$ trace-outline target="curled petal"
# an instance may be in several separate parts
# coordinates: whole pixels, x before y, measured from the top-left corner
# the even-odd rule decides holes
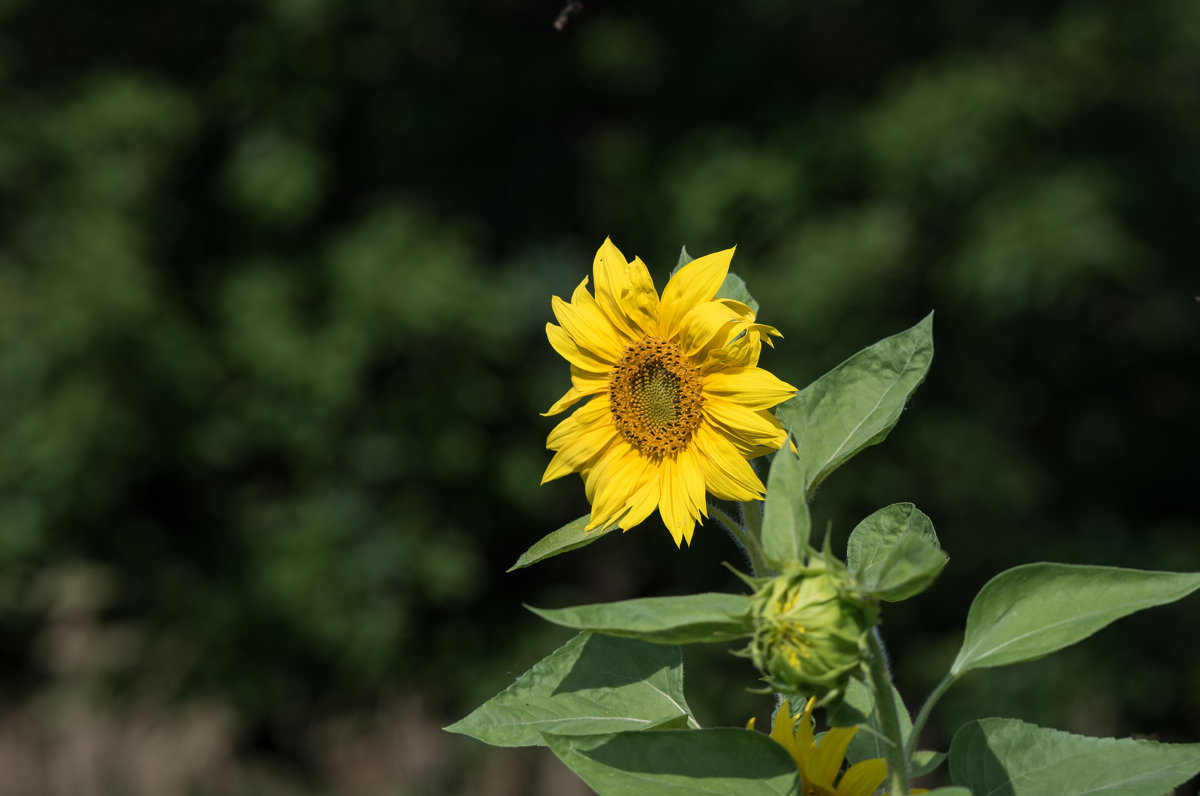
[[[704,352],[718,345],[724,345],[726,340],[734,333],[738,325],[742,320],[735,311],[720,300],[697,305],[688,311],[680,325],[679,332],[680,347],[687,356],[702,361]]]
[[[669,339],[677,334],[683,318],[694,306],[710,301],[715,296],[726,276],[735,249],[731,248],[695,259],[679,269],[666,285],[663,292],[660,311],[660,334]]]

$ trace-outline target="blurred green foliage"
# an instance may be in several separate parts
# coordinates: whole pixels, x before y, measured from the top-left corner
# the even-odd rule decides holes
[[[235,703],[253,737],[287,752],[308,717],[401,687],[434,688],[453,717],[504,685],[557,639],[518,607],[737,586],[717,564],[735,553],[711,523],[683,553],[653,524],[526,573],[501,574],[531,542],[587,510],[576,481],[538,488],[549,421],[536,415],[566,388],[567,374],[542,337],[551,294],[569,295],[605,235],[647,260],[661,287],[682,243],[697,254],[739,243],[734,265],[784,338],[766,364],[803,385],[856,350],[937,310],[933,373],[888,443],[863,455],[817,494],[814,518],[842,544],[852,525],[879,505],[910,499],[932,518],[952,561],[931,592],[884,615],[903,691],[917,700],[952,657],[971,594],[1004,566],[1040,559],[1200,571],[1195,483],[1200,467],[1200,243],[1200,6],[1190,2],[910,3],[589,4],[556,33],[557,4],[299,0],[101,4],[0,2],[0,666],[12,684],[45,678],[30,650],[46,619],[36,588],[41,574],[88,561],[114,574],[109,620],[137,622],[149,640],[115,684],[135,693],[149,670],[179,670],[168,695],[217,694]],[[1011,714],[1080,731],[1200,738],[1198,635],[1162,632],[1172,621],[1194,627],[1194,604],[1119,623],[1068,659],[968,679],[948,699],[936,740],[974,712]],[[713,678],[689,676],[689,696],[704,720],[731,724],[757,707],[738,661],[697,654]]]

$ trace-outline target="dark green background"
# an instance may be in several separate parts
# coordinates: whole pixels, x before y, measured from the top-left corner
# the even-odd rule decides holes
[[[570,295],[605,236],[646,261],[661,288],[684,243],[694,255],[738,244],[734,265],[784,338],[762,363],[796,385],[936,310],[933,372],[889,440],[846,465],[816,495],[815,522],[840,548],[857,520],[889,502],[913,501],[932,518],[952,560],[932,590],[883,614],[899,685],[915,706],[952,660],[971,595],[1002,568],[1034,559],[1200,571],[1200,302],[1200,6],[1192,0],[1065,2],[589,2],[559,33],[551,26],[563,3],[301,0],[100,3],[0,1],[0,706],[0,746],[72,737],[64,704],[123,726],[150,710],[166,733],[193,704],[221,705],[227,781],[202,770],[187,781],[196,793],[529,793],[556,769],[546,753],[497,752],[439,732],[566,638],[519,607],[739,587],[719,562],[738,559],[731,542],[710,522],[682,552],[657,521],[524,572],[502,573],[528,545],[587,510],[578,478],[538,487],[551,421],[537,415],[567,388],[567,370],[543,338],[552,294]],[[1037,664],[971,675],[945,699],[928,741],[944,750],[955,725],[979,715],[1016,716],[1077,732],[1200,739],[1200,649],[1196,598],[1122,621],[1079,647]],[[703,723],[735,725],[767,709],[746,663],[717,650],[689,651],[689,693]],[[139,793],[120,758],[98,755],[98,793]]]

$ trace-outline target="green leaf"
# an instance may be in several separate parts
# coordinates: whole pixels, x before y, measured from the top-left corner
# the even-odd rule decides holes
[[[632,640],[582,633],[523,673],[514,684],[445,730],[468,735],[495,746],[543,745],[542,731],[563,734],[596,734],[682,725],[692,715],[683,696],[682,656],[678,648]]]
[[[887,338],[857,353],[776,408],[776,417],[795,437],[805,478],[805,498],[810,499],[817,486],[835,469],[865,447],[881,442],[895,425],[909,398],[925,378],[933,356],[932,318],[932,313],[909,330]]]
[[[887,601],[897,601],[913,596],[928,587],[948,562],[948,556],[941,550],[931,520],[911,503],[897,503],[875,512],[862,521],[850,534],[847,549],[848,566],[861,588]]]
[[[929,792],[929,796],[974,796],[968,788],[957,786],[940,787]]]
[[[763,518],[762,541],[765,554],[778,571],[786,561],[802,561],[809,538],[811,521],[804,489],[804,477],[797,456],[790,451],[790,440],[774,455],[769,474]]]
[[[948,755],[944,753],[927,750],[918,750],[913,752],[910,762],[909,771],[910,779],[922,776],[936,769],[947,759]]]
[[[1155,572],[1121,568],[1042,563],[1019,566],[999,574],[980,589],[969,610],[963,644],[949,672],[956,676],[971,669],[993,667],[1036,659],[1086,638],[1117,619],[1143,609],[1173,602],[1200,588],[1200,573]]]
[[[796,796],[801,790],[795,763],[783,748],[765,734],[742,729],[714,728],[644,733],[624,732],[603,736],[561,736],[547,734],[546,739],[551,750],[601,796],[646,796],[710,794],[716,796]]]
[[[747,305],[756,315],[759,310],[759,304],[750,293],[743,280],[733,272],[729,272],[716,294],[716,298],[732,299]]]
[[[977,793],[995,796],[1079,796],[1104,793],[1125,796],[1161,796],[1200,771],[1200,744],[1165,744],[1142,740],[1085,737],[1057,730],[1043,728],[1014,719],[990,718],[965,724],[954,736],[950,752],[950,772],[953,783],[969,787]]]
[[[588,531],[584,530],[590,519],[590,514],[579,518],[542,538],[521,555],[515,564],[506,571],[511,572],[553,556],[586,546],[618,528],[615,524],[605,528],[598,528]]]
[[[682,267],[695,259],[687,251],[686,246],[682,246],[680,254],[676,265],[671,274],[672,276]]]
[[[646,598],[557,609],[541,609],[530,607],[531,611],[550,622],[574,629],[632,638],[663,644],[677,644],[732,641],[750,635],[753,631],[749,614],[751,601],[749,596],[723,593],[704,593],[682,596]]]

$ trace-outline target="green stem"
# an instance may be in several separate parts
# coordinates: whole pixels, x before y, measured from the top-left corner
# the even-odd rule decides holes
[[[910,759],[918,741],[920,733],[926,723],[934,705],[949,688],[958,679],[959,675],[952,672],[947,674],[926,699],[914,721],[910,736],[905,746],[905,757]]]
[[[869,671],[877,716],[885,745],[885,758],[888,770],[889,796],[909,796],[908,769],[908,758],[905,751],[899,720],[892,694],[891,682],[887,667],[886,657],[877,629],[873,629],[869,636]]]
[[[762,504],[758,501],[744,501],[740,503],[746,530],[757,540],[761,543],[762,533]]]
[[[749,532],[739,523],[718,507],[710,504],[709,509],[710,515],[719,521],[727,529],[747,555],[751,568],[751,575],[759,578],[770,571],[766,562],[758,536]]]

